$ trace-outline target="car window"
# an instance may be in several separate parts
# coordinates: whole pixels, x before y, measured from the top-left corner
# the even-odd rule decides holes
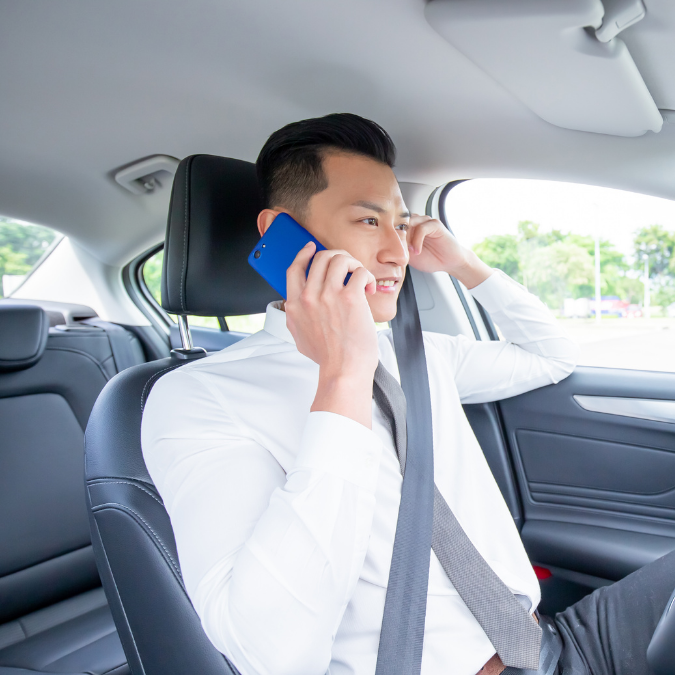
[[[146,260],[142,270],[142,276],[148,290],[156,301],[161,305],[161,274],[164,251],[161,249]],[[224,317],[229,330],[247,333],[255,333],[262,329],[264,324],[265,313],[248,315]],[[189,323],[193,326],[220,329],[220,325],[217,317],[207,317],[189,316]],[[176,321],[175,315],[169,315],[172,320]]]
[[[450,191],[442,207],[449,225],[460,240],[471,247],[486,263],[503,271],[542,299],[581,347],[581,365],[675,372],[675,201],[602,187],[537,180],[477,179],[459,184]]]
[[[0,291],[3,297],[8,297],[24,280],[54,242],[62,236],[50,228],[0,216],[0,277],[2,282]]]

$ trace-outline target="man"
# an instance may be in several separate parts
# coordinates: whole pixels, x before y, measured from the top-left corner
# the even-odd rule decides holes
[[[433,411],[435,483],[478,552],[531,614],[541,599],[538,583],[507,508],[460,405],[497,400],[560,381],[574,369],[578,351],[541,302],[499,271],[492,270],[456,241],[437,220],[408,213],[393,172],[395,147],[381,127],[354,115],[332,115],[289,125],[270,136],[256,163],[265,205],[257,221],[262,235],[280,212],[288,212],[329,249],[317,254],[306,278],[314,246],[309,244],[298,255],[287,276],[288,300],[268,306],[264,330],[221,352],[174,371],[159,380],[146,403],[142,429],[143,456],[172,520],[186,588],[210,640],[243,674],[374,674],[402,483],[390,422],[373,401],[373,376],[379,361],[398,380],[398,370],[390,331],[376,332],[375,322],[391,321],[408,263],[425,272],[445,271],[460,280],[490,313],[506,340],[486,342],[429,333],[424,336]],[[504,669],[493,645],[451,583],[434,552],[430,564],[422,671],[425,675],[499,673]],[[582,631],[595,635],[585,622],[599,606],[597,602],[570,619],[574,626],[563,630],[568,668],[585,668]]]

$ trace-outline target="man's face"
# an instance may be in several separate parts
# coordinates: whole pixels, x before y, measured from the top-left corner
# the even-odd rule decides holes
[[[387,166],[368,158],[352,154],[328,152],[323,158],[323,168],[329,187],[311,198],[301,224],[327,248],[345,250],[364,265],[378,279],[377,292],[372,295],[366,295],[374,320],[378,322],[387,322],[395,316],[397,299],[405,273],[409,255],[406,238],[409,216],[393,171]]]

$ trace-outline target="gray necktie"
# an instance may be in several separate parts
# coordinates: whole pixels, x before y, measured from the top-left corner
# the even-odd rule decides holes
[[[541,628],[484,559],[466,534],[436,486],[434,484],[434,498],[432,544],[433,550],[458,593],[481,626],[503,662],[506,666],[535,670],[539,667]],[[406,420],[406,401],[404,393],[396,379],[379,363],[375,373],[373,395],[376,403],[391,425],[402,474],[405,470],[407,443]]]

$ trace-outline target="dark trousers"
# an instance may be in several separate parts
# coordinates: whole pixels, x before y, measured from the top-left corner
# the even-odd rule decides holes
[[[563,649],[560,664],[560,675],[650,675],[646,659],[646,651],[657,624],[675,587],[675,551],[635,572],[617,583],[599,589],[557,615],[555,621],[563,640]]]

